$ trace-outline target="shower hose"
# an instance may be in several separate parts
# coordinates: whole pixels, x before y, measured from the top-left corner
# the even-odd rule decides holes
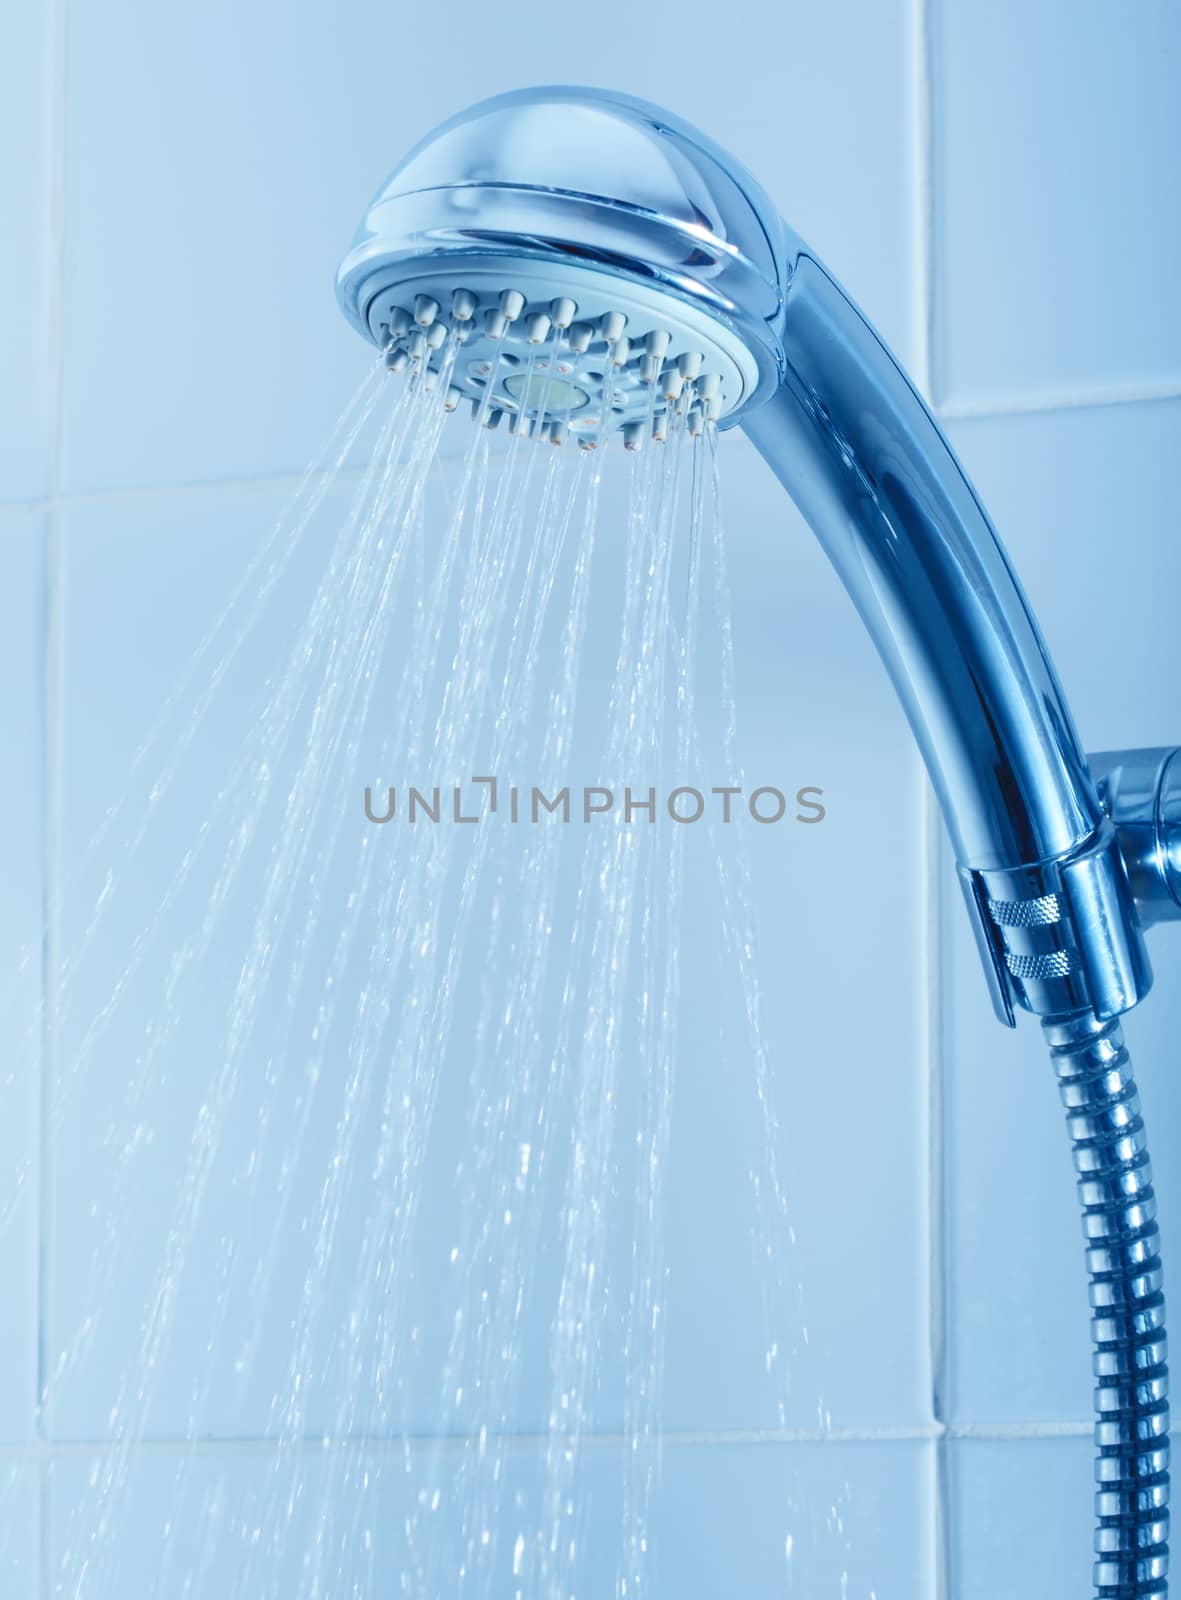
[[[1157,1211],[1143,1119],[1129,1057],[1118,1021],[1100,1022],[1087,1012],[1044,1021],[1072,1143],[1089,1271],[1095,1373],[1097,1516],[1094,1579],[1097,1600],[1165,1600],[1168,1564],[1169,1425],[1167,1347]]]

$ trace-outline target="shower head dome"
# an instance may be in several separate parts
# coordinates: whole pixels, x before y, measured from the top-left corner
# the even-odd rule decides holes
[[[336,278],[338,299],[351,324],[386,351],[391,364],[425,361],[447,374],[454,402],[466,395],[488,411],[532,418],[530,429],[592,441],[618,429],[631,441],[650,426],[659,435],[670,411],[730,424],[779,383],[779,332],[789,254],[783,224],[755,180],[699,131],[655,106],[624,95],[561,86],[515,92],[483,101],[444,123],[409,153],[376,194]]]

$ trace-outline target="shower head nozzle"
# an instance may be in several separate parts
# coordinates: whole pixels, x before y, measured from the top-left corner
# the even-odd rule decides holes
[[[533,419],[532,432],[591,441],[692,411],[725,427],[778,387],[781,359],[776,331],[789,259],[782,222],[756,182],[705,136],[669,113],[631,97],[581,88],[542,88],[499,96],[471,107],[430,134],[396,168],[375,197],[337,277],[338,300],[350,322],[400,366],[417,359],[449,373],[449,386],[487,412],[508,410]]]

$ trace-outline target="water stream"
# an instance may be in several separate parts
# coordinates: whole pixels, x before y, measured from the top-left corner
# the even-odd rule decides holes
[[[50,1122],[78,1142],[85,1123],[101,1156],[76,1224],[91,1244],[84,1273],[50,1320],[44,1412],[86,1413],[90,1388],[109,1397],[85,1495],[66,1505],[57,1594],[98,1600],[120,1591],[120,1520],[152,1441],[176,1445],[158,1495],[163,1533],[154,1593],[206,1595],[228,1539],[232,1596],[371,1597],[397,1571],[402,1594],[573,1598],[583,1562],[598,1440],[621,1444],[618,1545],[600,1564],[618,1598],[654,1592],[653,1506],[661,1475],[668,1274],[665,1213],[679,1060],[688,830],[663,812],[667,786],[701,783],[711,763],[739,785],[734,674],[716,436],[674,420],[665,443],[637,454],[547,447],[518,425],[507,439],[457,419],[440,466],[450,349],[438,385],[371,375],[354,396],[327,447],[243,568],[137,747],[126,786],[106,803],[77,869],[101,885],[55,949],[51,1023],[59,1043]],[[715,835],[725,943],[745,1019],[765,1148],[751,1173],[766,1302],[768,1401],[782,1429],[791,1375],[807,1342],[785,1187],[745,855]],[[136,890],[152,839],[174,826],[195,756],[285,606],[285,665],[259,682],[246,736],[226,751],[154,899]],[[267,1457],[247,1501],[195,1446],[230,1419]],[[721,659],[723,718],[717,749],[704,750],[697,700],[701,630],[712,628]],[[97,1080],[132,1041],[107,1111],[91,1122]],[[170,1531],[197,1521],[206,1542],[196,1565]],[[312,575],[296,608],[287,593],[304,561]],[[583,812],[585,795],[609,792],[610,812]],[[104,955],[101,1002],[90,969]]]

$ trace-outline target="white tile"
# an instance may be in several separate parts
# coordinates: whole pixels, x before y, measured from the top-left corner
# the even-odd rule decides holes
[[[958,889],[949,871],[944,875],[945,905],[948,1246],[952,1417],[971,1421],[1082,1420],[1090,1413],[1091,1385],[1082,1245],[1064,1127],[1040,1031],[1034,1019],[1022,1016],[1015,1036],[998,1027],[992,1015]],[[1144,405],[958,425],[953,438],[1004,539],[1045,634],[1085,744],[1098,749],[1174,742],[1179,730],[1174,685],[1181,670],[1181,646],[1172,598],[1181,574],[1167,465],[1181,433],[1181,405]],[[1169,1064],[1181,1019],[1181,933],[1173,926],[1149,931],[1157,986],[1125,1025],[1148,1120],[1167,1264],[1171,1240],[1181,1229],[1181,1168],[1169,1132],[1177,1114],[1177,1090]]]
[[[1058,0],[1032,7],[1013,0],[986,7],[939,2],[935,12],[935,234],[938,388],[949,403],[977,403],[1181,383],[1181,316],[1174,288],[1181,272],[1181,234],[1176,225],[1174,154],[1181,131],[1178,67],[1181,24],[1169,0],[1152,0],[1120,12]]]
[[[748,827],[783,1169],[798,1239],[780,1295],[759,1255],[749,1170],[765,1171],[764,1137],[735,979],[719,948],[710,835],[695,830],[687,850],[697,920],[686,919],[683,1031],[664,1217],[670,1272],[665,1420],[678,1428],[775,1426],[783,1368],[793,1368],[787,1418],[795,1426],[923,1423],[929,1416],[925,1283],[919,777],[908,734],[862,628],[811,537],[754,454],[737,444],[725,454],[744,770],[749,784],[821,785],[831,811],[821,827]],[[196,1119],[223,1058],[226,1009],[258,899],[268,844],[255,849],[211,951],[180,995],[168,1050],[153,1059],[145,1029],[159,1024],[171,950],[195,935],[213,869],[232,837],[224,816],[91,1049],[86,1040],[225,780],[256,727],[264,679],[282,673],[296,621],[326,557],[327,525],[308,539],[234,666],[129,869],[115,845],[135,833],[161,754],[128,778],[128,763],[274,514],[276,496],[260,490],[112,498],[70,508],[66,526],[64,715],[66,895],[62,955],[75,950],[114,861],[121,874],[64,1013],[57,1091],[66,1097],[56,1139],[51,1364],[82,1342],[54,1393],[55,1434],[105,1435],[122,1376],[140,1389],[142,1325],[178,1207]],[[290,1364],[318,1199],[328,1171],[346,1076],[334,1045],[284,1213],[276,1211],[275,1161],[298,1126],[314,981],[291,1013],[277,979],[262,1006],[197,1218],[191,1218],[178,1306],[137,1422],[154,1435],[199,1432],[234,1437],[266,1431]],[[374,1127],[362,1131],[304,1361],[309,1430],[435,1428],[442,1417],[443,1361],[457,1300],[450,1253],[465,1219],[486,1205],[479,1181],[455,1173],[469,1146],[470,1066],[461,1044],[479,1001],[477,971],[455,1001],[456,1044],[445,1062],[421,1197],[412,1276],[394,1315],[423,1330],[400,1384],[346,1386],[345,1309],[355,1301],[359,1244],[380,1200],[367,1184]],[[559,1243],[556,1195],[543,1220],[509,1411],[516,1426],[543,1427],[550,1408],[549,1350]],[[602,695],[611,678],[626,525],[613,490],[606,501],[585,692]],[[614,1297],[605,1309],[595,1425],[620,1425],[625,1361]],[[324,877],[325,911],[308,972],[322,972],[349,882],[343,856]],[[234,1370],[254,1320],[251,1273],[279,1241],[251,1374]],[[624,1207],[612,1231],[604,1268],[618,1295],[637,1224]],[[86,839],[128,783],[132,800],[106,844],[87,859]],[[343,782],[325,807],[348,806],[348,847],[357,797]],[[197,689],[188,690],[161,750],[183,729]],[[152,1084],[138,1104],[128,1097],[145,1058]],[[265,1154],[259,1183],[243,1178],[256,1145]],[[863,910],[865,860],[874,860],[874,900]],[[717,721],[716,692],[702,691],[702,722]],[[624,1074],[624,1116],[634,1114],[635,1075]],[[764,1356],[774,1338],[781,1368],[768,1379]],[[364,923],[356,949],[377,937]],[[362,1364],[381,1359],[375,1337]],[[388,1314],[374,1307],[368,1333]]]
[[[30,1600],[41,1592],[39,1584],[40,1544],[40,1469],[34,1461],[0,1458],[0,1577],[6,1594],[20,1600]]]
[[[955,1440],[949,1445],[950,1539],[956,1600],[987,1600],[1001,1592],[1010,1600],[1038,1600],[1049,1594],[1086,1593],[1090,1587],[1093,1561],[1093,1448],[1088,1438],[1026,1438],[999,1440]]]
[[[15,9],[7,21],[0,73],[0,301],[5,311],[0,323],[0,500],[36,498],[45,493],[48,471],[50,424],[50,304],[51,126],[53,91],[51,80],[51,6],[29,3]]]
[[[371,194],[402,155],[440,119],[483,96],[531,83],[568,82],[580,63],[564,31],[541,27],[488,31],[484,8],[466,0],[448,10],[448,36],[465,43],[425,71],[392,40],[388,11],[370,1],[352,10],[347,28],[325,9],[306,3],[285,7],[282,26],[223,0],[200,9],[117,0],[101,9],[75,7],[70,16],[66,275],[65,475],[73,489],[254,475],[303,468],[361,372],[366,358],[334,306],[333,274]],[[745,29],[721,29],[703,0],[682,8],[674,29],[663,12],[612,0],[596,14],[599,38],[627,37],[627,50],[612,52],[612,82],[695,118],[751,165],[799,228],[897,345],[908,342],[908,138],[903,0],[872,7],[846,3],[796,12],[780,46],[754,52]],[[709,38],[710,70],[702,77],[702,37]]]
[[[272,551],[283,565],[255,626],[246,626],[247,607],[233,608],[208,657],[197,652],[265,540],[285,497],[278,489],[210,490],[72,505],[63,520],[63,802],[58,1042],[52,1091],[54,1239],[47,1292],[52,1369],[65,1357],[66,1370],[50,1399],[56,1428],[67,1434],[106,1429],[123,1379],[135,1386],[145,1318],[160,1286],[170,1229],[187,1215],[192,1236],[184,1256],[185,1303],[169,1325],[161,1386],[173,1405],[165,1426],[182,1430],[209,1368],[208,1340],[220,1331],[216,1354],[231,1375],[243,1329],[225,1321],[215,1296],[227,1252],[240,1232],[247,1251],[269,1238],[268,1219],[253,1219],[241,1197],[238,1158],[256,1137],[248,1092],[240,1093],[220,1154],[219,1178],[196,1213],[186,1213],[183,1174],[193,1157],[198,1120],[225,1054],[231,995],[248,947],[269,855],[283,818],[282,789],[220,929],[170,1011],[165,999],[174,955],[201,939],[202,921],[262,782],[255,765],[227,811],[216,797],[251,748],[272,685],[280,680],[354,485],[343,484],[301,544],[287,530]],[[268,1067],[263,1054],[249,1055],[243,1073],[258,1104]],[[272,1096],[290,1116],[303,1074],[298,1065]],[[208,716],[197,716],[203,695],[222,669],[226,673]],[[276,985],[272,1040],[284,1041],[282,985]],[[294,775],[297,753],[290,750],[275,785]],[[248,592],[257,596],[265,564]],[[329,794],[326,811],[346,800]]]
[[[43,850],[44,681],[42,663],[45,600],[43,574],[44,517],[33,513],[0,512],[0,678],[6,686],[0,707],[0,770],[5,778],[0,798],[0,999],[0,1190],[0,1274],[5,1284],[5,1314],[0,1320],[0,1443],[31,1438],[35,1421],[38,1308],[38,1134],[40,1102]]]
[[[838,1424],[914,1422],[929,1416],[925,1290],[925,1180],[921,862],[921,774],[909,733],[868,637],[811,533],[760,461],[735,454],[726,475],[729,566],[732,581],[741,755],[748,781],[818,784],[829,809],[823,824],[787,834],[771,828],[748,830],[762,987],[781,1136],[780,1163],[799,1240],[787,1269],[803,1286],[804,1347],[799,1319],[782,1316],[781,1349],[798,1351],[790,1415],[805,1426],[825,1412]],[[685,1060],[674,1127],[670,1317],[679,1311],[680,1334],[669,1329],[669,1388],[685,1426],[702,1413],[705,1377],[729,1398],[717,1418],[765,1416],[753,1359],[762,1336],[761,1287],[751,1274],[748,1168],[762,1162],[747,1043],[741,1020],[726,1002],[726,960],[690,951],[685,988],[697,994],[700,1021],[687,1030],[705,1049]]]
[[[1175,538],[1174,489],[1170,465],[1181,442],[1181,401],[1091,408],[1028,417],[952,423],[950,436],[1007,549],[1046,638],[1084,744],[1090,750],[1175,743],[1176,709],[1170,686],[1181,660],[1173,597],[1181,571],[1181,550]]]
[[[52,1575],[68,1591],[86,1559],[96,1591],[132,1595],[172,1592],[192,1573],[195,1593],[366,1596],[381,1592],[480,1593],[507,1600],[540,1590],[539,1553],[549,1533],[544,1456],[535,1446],[508,1447],[499,1485],[467,1498],[463,1454],[451,1448],[434,1457],[426,1444],[403,1459],[398,1452],[288,1456],[207,1453],[186,1459],[160,1451],[135,1460],[111,1507],[110,1532],[96,1540],[104,1465],[83,1457],[58,1461],[53,1468]],[[927,1600],[929,1445],[895,1443],[789,1446],[668,1446],[653,1498],[644,1589],[658,1600],[696,1594],[805,1592],[876,1596],[881,1600]],[[576,1555],[560,1567],[572,1593],[613,1594],[620,1559],[629,1462],[618,1446],[587,1444],[579,1458],[571,1532]]]

